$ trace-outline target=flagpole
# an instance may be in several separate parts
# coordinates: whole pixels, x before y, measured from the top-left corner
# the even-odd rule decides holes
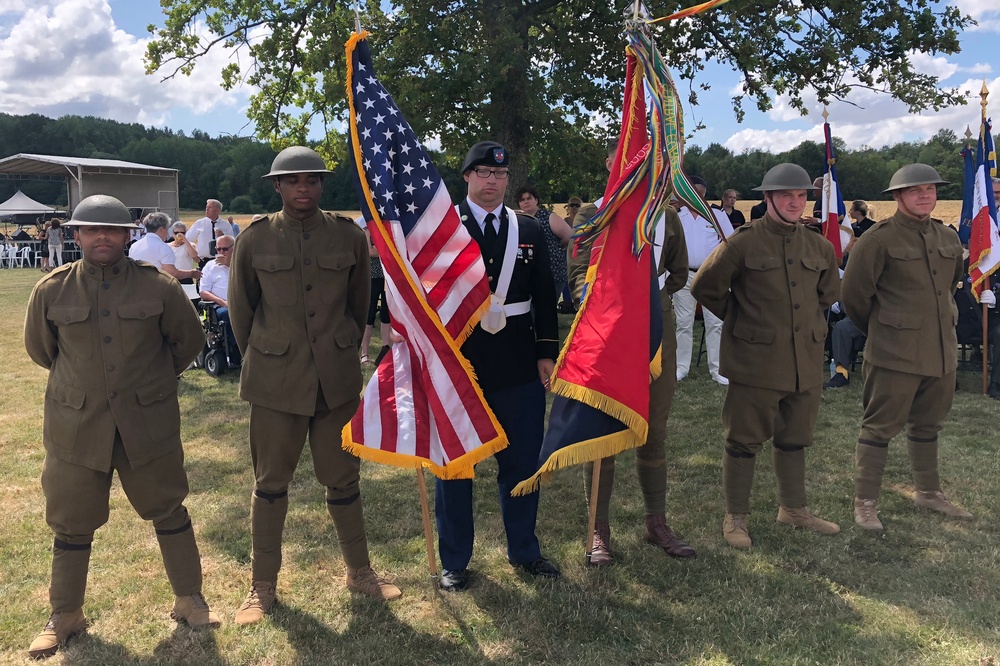
[[[354,4],[355,20],[355,32],[358,34],[362,33],[360,15],[361,17],[360,4],[360,0],[356,0]]]
[[[988,306],[981,302],[982,312],[981,320],[982,324],[982,393],[985,396],[988,392],[988,361],[989,355],[988,332]],[[989,131],[987,124],[987,99],[989,92],[986,86],[986,82],[984,78],[980,94],[982,111],[981,118],[981,131]],[[990,279],[988,275],[984,278],[982,290],[978,293],[990,289]],[[987,179],[986,186],[991,187],[988,171],[985,175]],[[1000,248],[991,250],[992,251],[1000,251]]]
[[[436,563],[436,559],[433,541],[433,531],[430,517],[428,496],[426,486],[424,471],[422,467],[417,467],[417,478],[420,497],[428,560],[429,571],[431,578],[437,578],[438,574]]]
[[[603,459],[598,459],[594,461],[591,487],[591,493],[589,511],[587,539],[586,554],[587,562],[590,563],[594,545],[594,536],[596,525],[596,515],[598,503],[599,487],[602,462]]]

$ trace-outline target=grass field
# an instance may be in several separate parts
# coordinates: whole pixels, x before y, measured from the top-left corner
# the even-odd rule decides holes
[[[236,376],[213,379],[201,371],[186,372],[181,382],[182,431],[191,486],[188,502],[202,551],[206,598],[225,620],[220,631],[195,633],[167,618],[172,602],[152,528],[137,517],[115,482],[110,523],[96,533],[86,607],[92,629],[47,663],[111,665],[448,664],[983,664],[1000,654],[1000,506],[997,495],[1000,404],[977,394],[979,375],[960,372],[961,389],[943,435],[942,476],[948,494],[976,515],[973,522],[954,522],[912,506],[904,444],[893,441],[882,502],[883,536],[855,530],[851,515],[853,453],[859,425],[860,385],[825,394],[809,462],[810,507],[844,527],[835,538],[788,530],[773,522],[777,507],[768,450],[760,456],[751,520],[755,549],[741,553],[726,546],[720,532],[723,509],[720,481],[722,388],[710,381],[703,361],[677,389],[668,444],[670,487],[668,503],[672,525],[700,551],[694,561],[674,561],[641,540],[642,508],[631,453],[621,454],[612,509],[614,567],[590,571],[582,560],[586,516],[580,469],[563,470],[542,493],[538,531],[545,554],[562,566],[562,581],[536,584],[507,565],[492,460],[479,466],[475,497],[478,529],[472,587],[465,593],[444,595],[429,580],[414,472],[364,463],[362,484],[374,565],[404,589],[404,599],[386,605],[346,593],[334,531],[306,454],[291,490],[279,604],[263,624],[237,628],[232,619],[249,586],[249,497],[253,485],[247,443],[248,406],[238,399]],[[28,360],[21,344],[24,308],[38,270],[0,270],[0,457],[5,490],[0,522],[0,664],[28,663],[25,650],[48,616],[47,592],[52,536],[46,525],[40,487],[42,407],[46,373]]]

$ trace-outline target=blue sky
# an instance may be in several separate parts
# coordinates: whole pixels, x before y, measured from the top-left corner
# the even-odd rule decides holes
[[[35,112],[54,117],[69,114],[92,115],[186,131],[200,129],[214,136],[222,134],[248,135],[251,131],[245,115],[249,90],[223,91],[218,84],[218,74],[230,56],[220,51],[199,64],[192,75],[163,82],[160,76],[145,76],[142,64],[147,25],[163,23],[159,0],[0,0],[0,112],[23,114]],[[851,98],[854,104],[833,103],[829,108],[834,133],[852,147],[867,145],[876,147],[901,141],[926,139],[944,126],[962,134],[967,124],[977,125],[979,116],[978,93],[984,77],[993,94],[991,108],[1000,108],[1000,66],[995,45],[1000,34],[1000,3],[996,0],[947,0],[978,20],[981,25],[962,34],[963,52],[954,57],[933,57],[918,53],[911,56],[917,70],[941,76],[943,84],[971,92],[973,105],[914,115],[887,96],[861,91]],[[779,151],[805,140],[822,141],[822,108],[813,100],[807,104],[811,114],[803,118],[780,97],[770,112],[763,114],[748,106],[745,121],[737,125],[729,101],[739,87],[739,76],[723,66],[709,64],[702,77],[713,86],[710,92],[700,93],[701,105],[684,110],[691,128],[700,120],[707,127],[696,133],[690,143],[705,146],[716,141],[737,152],[754,148]]]

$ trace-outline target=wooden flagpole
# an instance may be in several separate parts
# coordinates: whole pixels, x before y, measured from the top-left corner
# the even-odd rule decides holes
[[[988,332],[988,306],[980,300],[982,311],[982,342],[981,346],[982,350],[982,395],[988,394],[988,361],[989,355]],[[986,87],[985,78],[980,92],[982,113],[981,122],[981,132],[987,128],[987,99],[989,92]],[[984,291],[990,289],[990,281],[989,276],[985,276],[980,294]],[[991,187],[991,183],[989,179],[989,173],[984,174],[987,178],[986,187]],[[1000,248],[994,248],[990,251],[996,251],[1000,252]]]
[[[436,578],[438,574],[435,551],[433,543],[434,536],[430,517],[428,496],[426,486],[424,471],[422,467],[417,467],[417,478],[420,497],[428,560],[429,571],[431,578]]]

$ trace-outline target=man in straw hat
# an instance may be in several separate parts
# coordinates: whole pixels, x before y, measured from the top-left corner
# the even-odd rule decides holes
[[[46,452],[41,481],[46,501],[46,520],[55,534],[49,597],[53,614],[28,651],[32,658],[49,657],[72,636],[87,629],[83,609],[93,533],[108,520],[112,473],[117,471],[125,495],[142,518],[153,523],[169,581],[177,598],[170,616],[193,627],[217,627],[220,623],[203,598],[201,562],[189,515],[183,503],[189,491],[183,463],[176,377],[192,362],[204,345],[204,333],[192,304],[175,279],[146,264],[128,259],[123,251],[132,227],[130,212],[117,198],[96,194],[81,201],[66,226],[73,228],[84,258],[53,271],[37,284],[30,298],[25,325],[25,345],[30,358],[50,372],[45,400],[44,444]]]
[[[864,233],[855,246],[844,275],[842,302],[850,319],[868,336],[864,357],[864,415],[856,450],[854,521],[865,530],[880,531],[884,528],[878,517],[878,500],[890,440],[906,426],[908,451],[916,492],[915,505],[953,517],[968,519],[973,515],[949,501],[942,493],[938,465],[938,434],[953,402],[957,368],[956,305],[952,294],[963,273],[963,250],[956,232],[930,216],[937,203],[936,186],[945,183],[934,168],[920,163],[903,166],[893,175],[885,192],[891,194],[897,205],[896,214]]]
[[[838,299],[839,273],[832,244],[799,224],[809,191],[815,189],[803,167],[785,162],[769,170],[756,190],[763,192],[767,208],[764,218],[741,227],[708,257],[694,279],[691,290],[696,299],[724,322],[719,371],[730,380],[723,411],[726,441],[723,459],[723,478],[726,507],[722,533],[729,544],[740,549],[752,547],[748,526],[751,490],[756,457],[765,442],[773,437],[773,457],[779,502],[777,522],[827,535],[837,534],[840,527],[813,514],[806,506],[805,477],[805,448],[811,445],[822,392],[824,345],[828,329],[823,311]]]

